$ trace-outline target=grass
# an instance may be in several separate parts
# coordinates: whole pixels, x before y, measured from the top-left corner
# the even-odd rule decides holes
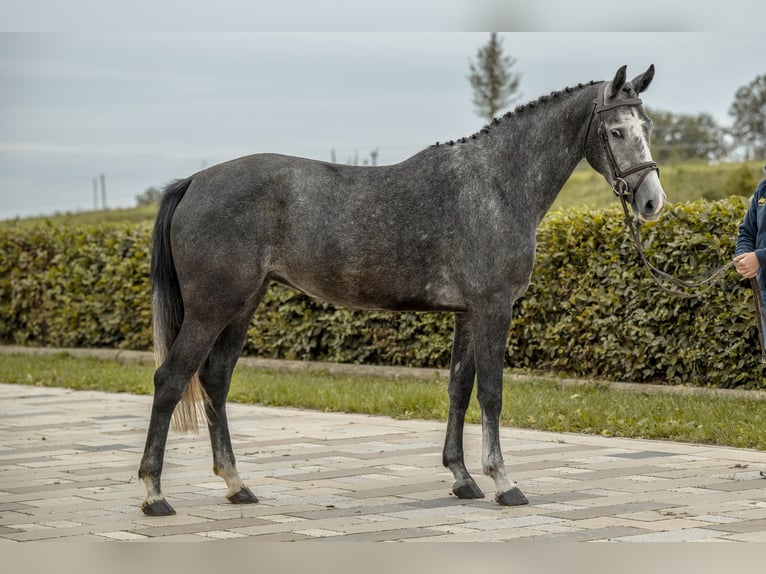
[[[10,219],[0,221],[0,228],[8,228],[34,226],[48,222],[58,225],[97,225],[105,223],[131,223],[150,222],[154,220],[158,209],[157,205],[146,205],[140,207],[91,211],[59,213],[53,215],[36,217]]]
[[[713,165],[701,162],[663,163],[660,167],[661,181],[670,203],[678,203],[704,199],[712,200],[721,199],[733,194],[749,197],[762,177],[762,162],[752,162],[724,163]],[[552,206],[552,210],[566,209],[577,206],[585,205],[596,208],[617,205],[613,192],[602,176],[583,163],[575,171],[567,182]]]
[[[530,381],[505,385],[502,425],[558,432],[568,432],[710,444],[766,450],[766,401],[740,398],[725,398],[703,395],[686,395],[625,392],[602,385],[563,386],[555,383]],[[448,410],[447,381],[440,380],[339,377],[317,372],[285,373],[238,366],[229,397],[231,401],[272,406],[286,406],[319,410],[387,415],[392,417],[446,420]],[[62,355],[48,356],[0,355],[0,382],[144,394],[152,393],[153,366],[147,364],[78,358]],[[480,412],[474,395],[467,417],[467,422],[480,423]]]

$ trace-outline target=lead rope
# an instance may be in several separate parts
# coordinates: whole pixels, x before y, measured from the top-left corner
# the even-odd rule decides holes
[[[756,277],[750,277],[751,285],[753,292],[758,321],[759,340],[762,352],[761,357],[761,363],[766,365],[766,342],[764,342],[764,321],[766,318],[764,315],[764,303],[762,293]],[[766,471],[762,470],[760,472],[761,478],[766,478]],[[766,167],[764,167],[764,171],[766,171]]]
[[[687,281],[674,276],[659,269],[650,263],[642,247],[639,226],[629,211],[626,199],[629,195],[625,190],[619,190],[616,183],[614,191],[620,199],[625,217],[625,222],[638,253],[652,278],[660,289],[665,292],[681,298],[692,298],[701,296],[717,285],[713,282],[721,277],[734,265],[734,261],[724,264],[707,277],[695,282]],[[663,282],[670,282],[686,291],[669,288]],[[766,351],[762,354],[766,360]],[[759,313],[763,312],[760,306]]]
[[[766,345],[764,341],[764,322],[766,318],[764,315],[764,303],[761,289],[756,278],[751,276],[751,285],[753,292],[756,311],[758,318],[758,324],[759,340],[762,352],[761,357],[761,362],[766,364]]]

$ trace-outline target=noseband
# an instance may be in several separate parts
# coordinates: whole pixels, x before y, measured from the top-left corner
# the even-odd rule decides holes
[[[601,113],[621,106],[636,106],[642,104],[642,99],[636,98],[621,99],[607,104],[605,100],[606,96],[605,91],[606,83],[599,89],[589,121],[583,145],[585,147],[587,143],[591,126],[596,117],[598,124],[598,132],[601,136],[606,154],[612,180],[612,189],[615,194],[623,203],[632,198],[646,177],[652,171],[656,171],[659,175],[659,169],[657,163],[653,161],[643,162],[621,170],[617,164],[609,140],[605,123],[601,117]],[[642,172],[636,184],[633,188],[625,179],[628,175]]]

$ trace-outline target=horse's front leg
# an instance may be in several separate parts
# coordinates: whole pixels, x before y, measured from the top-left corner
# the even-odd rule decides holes
[[[498,304],[473,315],[472,320],[478,383],[478,398],[482,413],[482,431],[483,447],[482,458],[483,472],[494,480],[496,488],[495,500],[500,504],[511,506],[528,504],[528,501],[516,485],[508,479],[500,446],[499,429],[502,404],[503,368],[505,350],[511,318],[511,305],[504,309]]]

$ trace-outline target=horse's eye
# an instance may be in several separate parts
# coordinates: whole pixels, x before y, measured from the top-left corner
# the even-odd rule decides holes
[[[622,131],[619,129],[614,129],[610,132],[613,137],[622,139],[621,138],[623,137]]]

